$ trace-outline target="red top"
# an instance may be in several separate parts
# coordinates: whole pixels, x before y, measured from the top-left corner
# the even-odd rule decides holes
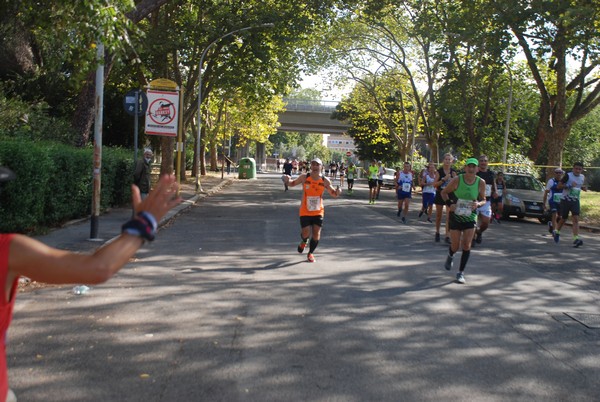
[[[14,235],[12,234],[0,234],[0,324],[0,400],[5,400],[8,390],[8,380],[5,343],[6,345],[6,334],[11,321],[12,314],[18,281],[18,276],[14,281],[11,287],[10,296],[5,294],[5,287],[8,271],[8,260],[10,243]]]

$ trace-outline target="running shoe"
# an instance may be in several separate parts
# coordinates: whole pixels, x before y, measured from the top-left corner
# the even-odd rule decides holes
[[[445,242],[448,244],[451,244],[451,240],[447,235],[445,238]]]
[[[421,210],[418,216],[419,218],[422,217],[422,216],[424,212],[425,211]]]
[[[452,269],[453,265],[453,257],[449,255],[448,255],[444,266],[447,271],[450,271]]]
[[[574,243],[574,247],[577,248],[581,246],[582,244],[583,246],[583,241],[580,239],[576,239]]]
[[[314,263],[316,260],[314,256],[312,255],[314,254],[309,253],[307,256],[307,261],[311,263]]]
[[[440,233],[437,233],[436,231],[435,236],[435,242],[440,242]]]
[[[404,217],[402,217],[401,220],[403,224],[406,224],[406,218]]]
[[[429,223],[433,223],[431,219],[431,218],[428,217],[427,220]]]
[[[398,218],[399,217],[401,213],[401,210],[398,210],[397,213]]]
[[[301,241],[297,249],[298,253],[302,253],[307,245],[308,243],[308,239],[305,241]]]
[[[464,275],[462,272],[458,272],[456,276],[456,282],[461,284],[465,284],[466,283]]]
[[[552,221],[548,221],[548,230],[550,234],[553,234],[553,230]]]
[[[477,235],[475,241],[477,244],[481,244],[482,242],[482,234],[481,232],[477,232]]]
[[[560,240],[560,234],[556,231],[554,231],[553,236],[555,243],[557,243],[558,244]]]

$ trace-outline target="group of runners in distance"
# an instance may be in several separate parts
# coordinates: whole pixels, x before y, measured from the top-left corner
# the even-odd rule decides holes
[[[453,269],[455,253],[462,249],[456,280],[457,283],[466,283],[464,273],[473,245],[482,243],[483,235],[492,220],[499,223],[503,208],[502,195],[506,185],[502,172],[495,173],[488,168],[489,159],[486,155],[467,159],[463,171],[459,172],[453,168],[454,158],[452,154],[445,154],[441,165],[437,170],[434,162],[430,162],[416,177],[409,162],[404,162],[402,169],[397,167],[394,180],[398,206],[397,215],[405,225],[416,181],[422,188],[423,197],[419,218],[426,214],[428,222],[432,222],[433,209],[435,204],[435,242],[441,242],[441,224],[445,209],[445,242],[449,244],[449,251],[444,267],[449,271]],[[323,194],[325,190],[336,199],[342,192],[339,185],[333,189],[331,180],[323,174],[323,162],[316,157],[310,163],[310,171],[293,179],[285,169],[282,179],[286,188],[302,184],[303,191],[300,209],[301,241],[296,250],[301,254],[308,245],[308,262],[315,262],[314,252],[320,239],[324,215]],[[573,247],[580,247],[583,243],[579,235],[580,191],[586,191],[582,162],[576,162],[571,172],[566,173],[560,168],[555,169],[555,177],[549,180],[544,195],[544,205],[553,215],[548,227],[556,244],[560,239],[560,232],[570,213],[572,217]],[[369,190],[369,205],[375,204],[382,186],[385,169],[380,161],[373,160],[366,170]],[[351,195],[358,168],[351,162],[347,168],[338,169],[341,186],[343,182],[342,177],[346,176],[349,191]]]

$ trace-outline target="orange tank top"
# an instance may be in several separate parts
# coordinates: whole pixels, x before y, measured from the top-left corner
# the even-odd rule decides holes
[[[321,176],[316,180],[312,179],[309,173],[303,185],[303,193],[300,211],[300,216],[324,216],[324,209],[322,195],[325,189],[325,185],[323,177]]]

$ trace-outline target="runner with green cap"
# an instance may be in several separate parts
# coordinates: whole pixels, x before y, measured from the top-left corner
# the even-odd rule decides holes
[[[450,210],[450,219],[449,226],[451,243],[449,247],[449,253],[446,260],[445,269],[450,271],[453,266],[453,256],[462,245],[462,251],[459,270],[456,276],[456,281],[461,284],[465,283],[464,273],[467,262],[469,258],[477,217],[476,209],[485,204],[485,182],[480,178],[476,174],[479,164],[477,158],[470,158],[466,160],[465,173],[458,176],[451,180],[441,193],[442,198]],[[454,203],[450,197],[450,193],[454,193],[457,199]]]

